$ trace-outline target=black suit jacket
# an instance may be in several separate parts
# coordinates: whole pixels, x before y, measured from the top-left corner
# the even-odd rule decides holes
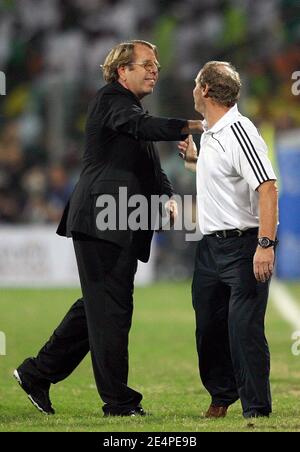
[[[131,241],[135,249],[137,258],[145,262],[148,260],[153,232],[140,230],[135,232],[128,230],[110,230],[100,231],[96,225],[96,217],[99,212],[95,202],[100,194],[112,194],[118,202],[119,187],[127,187],[128,197],[135,194],[143,194],[148,198],[153,194],[166,194],[172,197],[173,191],[172,186],[161,167],[159,156],[153,141],[173,141],[187,138],[179,132],[187,124],[187,120],[177,119],[159,118],[148,115],[143,109],[139,99],[130,91],[117,82],[113,82],[100,89],[89,105],[86,129],[86,138],[85,151],[83,157],[83,167],[80,178],[64,211],[57,233],[64,236],[72,237],[72,232],[79,232],[97,238],[110,241],[122,246]]]

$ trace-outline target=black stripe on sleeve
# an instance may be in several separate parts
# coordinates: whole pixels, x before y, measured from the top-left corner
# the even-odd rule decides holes
[[[248,155],[256,169],[260,176],[263,182],[265,179],[264,171],[262,171],[258,162],[257,161],[256,157],[256,153],[255,149],[253,153],[253,151],[249,145],[243,132],[239,128],[237,123],[235,123],[234,126],[236,130],[236,131],[244,145],[243,148],[244,152],[247,152]]]
[[[250,139],[249,136],[242,125],[240,121],[239,120],[237,124],[244,133],[244,135],[252,149],[254,155],[258,161],[258,167],[259,165],[264,175],[264,179],[268,179],[268,175],[261,160]]]
[[[238,130],[235,123],[234,125],[231,125],[231,128],[244,153],[247,160],[252,169],[255,176],[259,184],[260,184],[264,181],[262,176],[258,168],[257,169],[257,165],[253,164],[252,160],[250,159],[249,152],[248,153],[245,145],[241,140],[238,134]]]

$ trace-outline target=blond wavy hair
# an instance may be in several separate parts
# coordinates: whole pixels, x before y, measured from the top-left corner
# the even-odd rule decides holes
[[[227,107],[231,107],[235,105],[239,98],[241,86],[241,82],[239,74],[230,62],[222,61],[210,61],[205,64],[197,77],[197,81],[203,89],[207,84],[209,88],[208,96],[216,102]]]
[[[102,68],[104,80],[109,83],[119,80],[118,68],[122,66],[126,65],[132,62],[133,58],[134,49],[136,44],[140,44],[148,47],[153,50],[154,53],[157,59],[158,58],[158,54],[156,46],[146,41],[140,40],[129,40],[131,41],[121,43],[117,45],[110,51],[105,60],[104,64],[100,66]]]

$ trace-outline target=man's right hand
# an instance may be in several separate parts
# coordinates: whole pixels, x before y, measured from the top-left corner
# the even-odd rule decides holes
[[[180,150],[179,155],[184,161],[185,159],[185,167],[193,171],[196,171],[197,155],[197,149],[192,137],[192,135],[189,135],[187,139],[183,141],[180,141],[178,145],[178,149]]]
[[[182,134],[199,134],[203,132],[203,126],[202,121],[204,118],[201,114],[202,120],[188,120],[186,125],[181,131]]]

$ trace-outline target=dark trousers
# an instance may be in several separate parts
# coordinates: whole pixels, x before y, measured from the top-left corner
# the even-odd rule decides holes
[[[103,408],[104,412],[118,413],[137,406],[142,399],[142,395],[127,386],[128,374],[128,337],[131,324],[133,308],[133,289],[134,277],[137,266],[137,261],[130,248],[121,248],[109,242],[93,239],[77,234],[73,238],[83,297],[74,304],[49,340],[40,351],[37,357],[31,361],[32,367],[31,373],[37,377],[55,383],[64,379],[74,370],[90,349],[96,384],[100,395],[105,404]]]
[[[266,311],[269,286],[269,281],[265,283],[256,282],[253,271],[253,258],[257,245],[257,238],[253,235],[245,235],[240,237],[226,238],[219,238],[212,236],[206,236],[199,242],[196,253],[195,268],[192,289],[193,306],[195,311],[196,321],[196,337],[200,374],[203,384],[211,396],[213,404],[217,406],[228,406],[240,398],[244,416],[248,417],[254,415],[268,415],[271,411],[271,399],[269,379],[270,367],[270,358],[268,346],[264,332],[264,320]]]

